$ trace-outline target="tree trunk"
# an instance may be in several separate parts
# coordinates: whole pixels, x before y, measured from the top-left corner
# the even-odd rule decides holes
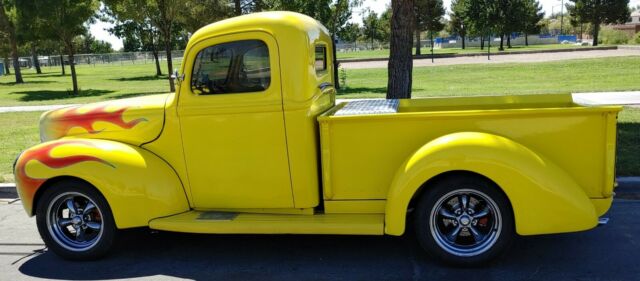
[[[523,34],[525,35],[525,46],[529,46],[528,41],[528,34],[527,33]]]
[[[461,35],[462,43],[462,49],[465,49],[466,45],[465,47],[465,36],[463,35]]]
[[[504,51],[504,36],[502,33],[500,36],[500,44],[499,51]]]
[[[6,57],[4,57],[4,63],[5,73],[6,75],[10,75],[12,73],[10,72],[9,59]]]
[[[434,62],[434,47],[433,32],[431,31],[429,31],[430,39],[430,44],[431,50],[430,48],[431,54],[431,58],[433,64]]]
[[[507,46],[508,48],[512,48],[510,38],[512,36],[508,35],[507,36]]]
[[[158,52],[157,50],[153,50],[152,53],[153,54],[156,67],[156,76],[160,76],[162,75],[161,68],[159,60]]]
[[[78,95],[79,94],[78,87],[77,76],[75,68],[74,55],[73,44],[74,43],[69,40],[66,45],[67,45],[67,50],[69,63],[71,71],[73,89],[73,93],[74,95]]]
[[[235,15],[237,15],[238,16],[242,14],[241,4],[241,0],[234,0],[235,8]]]
[[[593,46],[598,46],[598,36],[599,30],[600,28],[599,23],[594,23],[593,26]]]
[[[171,49],[170,36],[170,32],[167,32],[164,39],[165,48],[167,64],[168,74],[169,72],[170,76],[173,70],[172,60]],[[174,80],[170,78],[169,79],[170,92],[175,92],[175,89]]]
[[[484,36],[481,36],[480,41],[481,50],[484,50]]]
[[[65,71],[65,67],[64,63],[63,56],[64,55],[60,54],[60,63],[62,70],[62,74],[63,76],[66,75]]]
[[[32,43],[31,46],[31,50],[32,54],[33,64],[36,70],[37,74],[42,74],[41,68],[40,65],[37,54],[36,47],[35,43]]]
[[[421,49],[420,51],[421,46],[420,41],[420,32],[416,27],[415,37],[416,35],[416,44],[415,46],[416,50],[415,55],[417,56],[421,55]]]
[[[11,53],[12,57],[15,76],[15,83],[19,84],[20,83],[24,83],[22,76],[20,67],[19,60],[17,45],[15,34],[10,34],[11,48]]]
[[[388,76],[387,99],[407,98],[411,98],[412,76],[412,72],[413,62],[411,53],[412,45],[413,22],[414,16],[413,14],[414,0],[392,0],[391,36],[390,41],[390,55],[388,63]]]

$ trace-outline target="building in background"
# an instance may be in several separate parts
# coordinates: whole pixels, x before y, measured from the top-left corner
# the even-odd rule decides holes
[[[613,29],[620,30],[628,33],[632,36],[639,32],[640,32],[640,11],[636,11],[631,14],[631,20],[625,24],[615,25],[612,26]]]

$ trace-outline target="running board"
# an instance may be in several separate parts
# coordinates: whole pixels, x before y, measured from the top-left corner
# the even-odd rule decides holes
[[[226,234],[332,234],[355,235],[382,235],[384,227],[384,214],[326,214],[304,215],[280,214],[269,214],[191,211],[182,214],[150,220],[149,226],[151,229],[167,231],[191,233]]]

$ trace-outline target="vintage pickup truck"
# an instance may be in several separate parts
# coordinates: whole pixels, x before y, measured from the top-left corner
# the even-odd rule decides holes
[[[514,236],[582,231],[596,227],[613,200],[617,106],[582,106],[573,102],[570,95],[533,95],[350,101],[336,104],[334,45],[326,29],[311,17],[289,12],[265,12],[224,20],[202,28],[190,38],[180,70],[176,74],[177,92],[90,104],[44,112],[40,120],[41,143],[22,152],[14,165],[18,192],[28,215],[35,215],[40,234],[50,250],[68,259],[93,259],[105,255],[114,242],[118,229],[145,227],[156,230],[195,233],[403,235],[411,223],[422,248],[441,260],[456,264],[475,264],[491,260],[506,249]]]

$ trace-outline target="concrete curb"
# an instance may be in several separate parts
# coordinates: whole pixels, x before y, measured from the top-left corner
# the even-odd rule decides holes
[[[617,45],[618,49],[637,50],[640,50],[640,45]]]
[[[620,47],[616,46],[607,46],[603,47],[593,47],[573,48],[559,49],[543,50],[525,51],[521,51],[501,52],[491,53],[491,56],[511,55],[522,54],[529,54],[550,53],[573,52],[585,51],[606,50],[616,50]],[[433,58],[444,58],[467,57],[485,56],[488,54],[485,52],[479,52],[477,53],[455,54],[454,53],[438,54],[434,54]],[[363,58],[359,59],[346,59],[338,60],[339,63],[364,62],[379,61],[387,61],[389,58]],[[419,56],[413,56],[413,60],[429,59],[433,56],[429,55],[421,55]]]

